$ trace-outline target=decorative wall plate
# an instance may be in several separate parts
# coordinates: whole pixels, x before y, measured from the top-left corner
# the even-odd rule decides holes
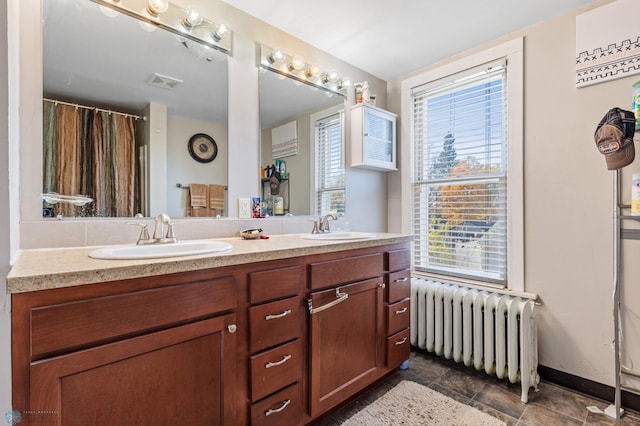
[[[212,161],[216,158],[218,151],[217,145],[214,139],[208,135],[203,133],[194,134],[189,140],[188,145],[188,150],[193,159],[202,163],[208,163]]]

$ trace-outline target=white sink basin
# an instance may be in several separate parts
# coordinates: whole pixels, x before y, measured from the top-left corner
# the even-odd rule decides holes
[[[299,237],[304,239],[315,240],[347,240],[368,239],[375,238],[377,234],[364,232],[346,231],[334,231],[336,232],[313,234],[304,234]]]
[[[201,240],[194,240],[192,241],[182,241],[177,243],[163,244],[137,245],[127,245],[108,247],[95,250],[89,253],[89,257],[99,259],[141,259],[162,258],[203,254],[228,251],[232,249],[232,245],[225,242]]]

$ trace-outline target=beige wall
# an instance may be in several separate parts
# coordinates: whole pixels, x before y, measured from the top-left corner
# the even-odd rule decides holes
[[[640,79],[638,75],[579,89],[575,87],[575,12],[535,26],[491,44],[491,46],[517,36],[524,36],[525,83],[524,88],[524,129],[525,290],[539,294],[542,305],[538,307],[540,364],[605,384],[614,385],[614,357],[611,344],[613,337],[612,297],[613,269],[613,211],[612,172],[607,171],[604,158],[596,150],[593,135],[596,125],[609,109],[616,106],[630,110],[632,83]],[[625,300],[629,301],[627,309],[629,327],[625,330],[629,355],[639,361],[640,347],[638,336],[640,297],[634,289],[640,269],[627,259],[624,275],[628,281]],[[409,215],[409,209],[395,207],[401,199],[400,180],[398,174],[389,176],[389,230],[394,231],[401,229],[403,215]],[[400,84],[406,77],[389,83],[388,94],[390,110],[400,111]],[[628,198],[631,169],[640,170],[640,160],[625,169],[623,181],[626,185],[623,194]],[[629,257],[640,255],[640,241],[630,241],[625,244]],[[401,135],[400,149],[408,145],[407,135]]]
[[[215,123],[204,122],[176,116],[169,116],[167,120],[168,124],[167,163],[166,175],[167,181],[167,198],[166,213],[173,217],[179,217],[186,216],[187,198],[187,190],[179,188],[175,185],[179,183],[185,185],[192,183],[220,184],[227,185],[227,157],[228,147],[226,126]],[[186,141],[195,133],[205,133],[212,137],[216,143],[218,150],[216,158],[211,163],[198,163],[192,159],[187,149]],[[228,214],[226,207],[224,215]]]

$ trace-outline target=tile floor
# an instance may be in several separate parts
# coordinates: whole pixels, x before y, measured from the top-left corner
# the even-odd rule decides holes
[[[401,380],[411,380],[429,387],[458,401],[472,406],[502,420],[509,426],[615,425],[615,420],[603,414],[590,413],[585,407],[596,406],[602,410],[608,406],[609,402],[593,398],[544,381],[539,384],[539,391],[529,390],[529,403],[523,404],[520,400],[521,388],[519,384],[511,384],[506,380],[500,380],[469,368],[419,350],[413,350],[408,370],[398,371],[319,422],[317,426],[328,426],[339,425],[347,418],[383,394]],[[622,418],[622,426],[640,425],[640,413],[627,410]]]

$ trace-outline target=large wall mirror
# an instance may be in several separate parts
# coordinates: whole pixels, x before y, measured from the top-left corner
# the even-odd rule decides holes
[[[315,165],[312,116],[321,111],[329,110],[344,109],[345,98],[338,94],[328,92],[266,69],[260,68],[260,112],[261,134],[261,165],[266,166],[273,165],[276,159],[273,154],[272,138],[273,130],[292,123],[296,130],[298,141],[297,154],[281,157],[285,161],[288,178],[288,188],[283,184],[279,187],[284,189],[283,198],[289,197],[285,202],[286,211],[293,215],[313,215],[315,183]],[[263,190],[263,195],[269,196],[269,191]],[[269,187],[263,182],[263,188]]]
[[[100,6],[89,0],[43,0],[43,134],[44,172],[43,193],[55,192],[65,196],[86,195],[96,200],[84,206],[62,203],[55,204],[43,203],[43,216],[130,216],[140,213],[147,216],[165,212],[174,217],[187,216],[187,186],[196,183],[225,190],[228,180],[228,111],[227,59],[225,54],[195,43],[186,43],[179,36],[159,28],[152,31],[136,19]],[[107,145],[108,136],[116,142]],[[62,144],[62,140],[80,141]],[[192,138],[201,133],[205,138]],[[129,138],[135,139],[132,149]],[[153,186],[162,181],[162,187]]]

